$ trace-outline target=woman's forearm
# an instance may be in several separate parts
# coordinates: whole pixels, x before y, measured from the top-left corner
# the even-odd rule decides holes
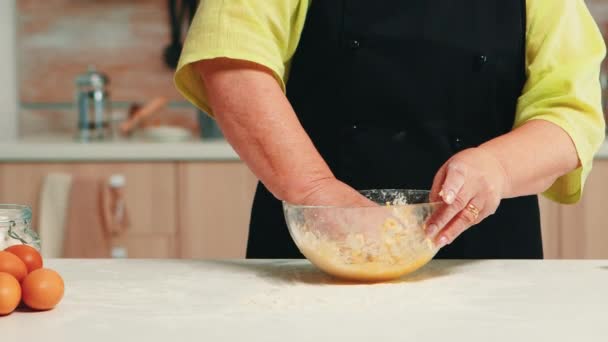
[[[573,142],[567,133],[560,127],[550,122],[543,120],[531,120],[518,128],[504,135],[490,141],[480,146],[484,150],[490,152],[501,164],[507,177],[507,184],[502,197],[509,198],[540,193],[544,191],[559,177],[573,170],[579,166],[579,162],[576,149]]]
[[[204,81],[210,104],[226,138],[256,175],[277,198],[299,203],[315,191],[315,184],[320,184],[334,177],[331,171],[316,149],[301,125],[291,106],[270,71],[255,63],[220,58],[197,63],[196,67]],[[503,196],[507,198],[538,193],[544,191],[560,176],[576,168],[579,164],[576,149],[568,134],[557,125],[543,120],[533,120],[508,133],[479,146],[497,158],[508,177]]]
[[[221,58],[196,63],[196,67],[204,82],[209,101],[217,121],[226,138],[253,172],[277,198],[297,203],[301,202],[315,190],[316,185],[334,177],[332,173],[304,130],[286,97],[270,71],[260,65],[250,62]]]

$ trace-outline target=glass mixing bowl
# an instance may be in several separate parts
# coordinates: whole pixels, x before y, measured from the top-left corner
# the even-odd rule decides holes
[[[365,196],[379,205],[368,207],[301,206],[283,202],[285,218],[292,238],[304,256],[316,266],[327,273],[342,279],[371,282],[392,280],[414,271],[425,265],[434,257],[438,250],[431,238],[427,237],[424,231],[427,220],[438,207],[440,203],[430,203],[428,191],[418,190],[381,189],[360,191]]]

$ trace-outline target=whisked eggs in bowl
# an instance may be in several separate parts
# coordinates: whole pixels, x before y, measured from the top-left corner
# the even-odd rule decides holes
[[[339,278],[357,281],[373,282],[393,280],[415,271],[427,264],[439,250],[430,237],[425,234],[426,221],[440,205],[429,201],[429,191],[421,190],[379,189],[361,191],[361,194],[379,205],[370,207],[301,206],[283,202],[285,218],[292,238],[304,256],[312,263],[325,272]]]

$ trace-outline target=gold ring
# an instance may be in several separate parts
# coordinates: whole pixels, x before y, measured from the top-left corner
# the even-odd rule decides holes
[[[466,208],[466,210],[470,212],[473,216],[475,222],[478,218],[480,213],[480,210],[474,205],[470,203],[469,203]]]

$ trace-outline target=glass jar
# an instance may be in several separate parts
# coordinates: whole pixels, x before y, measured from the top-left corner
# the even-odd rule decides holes
[[[22,205],[6,204],[0,204],[0,250],[2,250],[13,245],[26,244],[40,250],[40,240],[37,234],[31,229],[32,212],[30,207]]]
[[[76,82],[77,89],[76,96],[76,103],[78,114],[78,125],[77,140],[83,142],[107,139],[111,137],[111,112],[108,85],[109,81],[108,76],[98,71],[91,65],[87,72],[77,77]]]

